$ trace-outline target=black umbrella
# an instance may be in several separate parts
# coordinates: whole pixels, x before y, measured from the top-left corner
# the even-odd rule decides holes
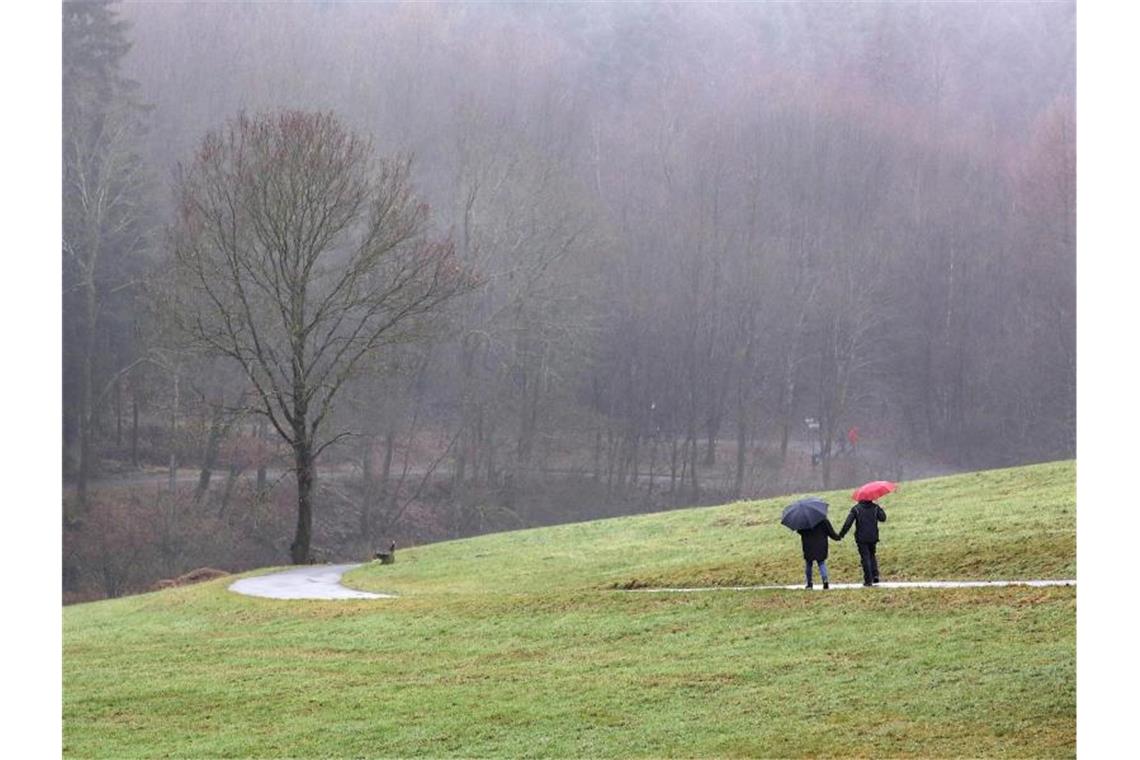
[[[780,523],[794,531],[805,530],[812,528],[827,518],[828,504],[817,497],[812,496],[797,501],[787,506],[783,511]]]

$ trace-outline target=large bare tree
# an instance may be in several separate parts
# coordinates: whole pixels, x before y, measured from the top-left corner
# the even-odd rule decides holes
[[[333,114],[285,111],[255,116],[241,115],[206,135],[189,166],[180,167],[177,179],[178,216],[172,232],[174,298],[178,322],[195,342],[238,363],[251,385],[254,411],[264,416],[293,450],[298,493],[298,520],[290,552],[293,563],[307,562],[310,556],[315,462],[323,450],[349,432],[324,430],[336,397],[363,359],[385,345],[415,339],[443,303],[460,293],[473,281],[459,269],[450,240],[432,241],[427,236],[428,209],[414,194],[410,179],[411,159],[374,159],[370,142],[348,130]]]

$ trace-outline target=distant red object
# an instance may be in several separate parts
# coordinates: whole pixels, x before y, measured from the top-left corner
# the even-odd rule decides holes
[[[849,443],[853,448],[857,442],[859,437],[858,428],[854,426],[847,431],[847,438]]]
[[[852,498],[856,501],[871,501],[896,490],[898,484],[888,481],[874,481],[865,484],[853,492]]]

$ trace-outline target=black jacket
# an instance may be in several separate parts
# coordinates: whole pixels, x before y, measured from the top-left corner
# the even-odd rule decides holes
[[[826,561],[829,552],[828,537],[838,541],[841,537],[836,533],[831,523],[825,518],[822,522],[810,529],[797,531],[801,536],[804,559],[810,561]]]
[[[886,522],[886,515],[884,511],[878,504],[868,501],[862,501],[852,508],[840,532],[840,538],[844,537],[854,522],[856,529],[855,534],[857,543],[877,543],[879,539],[878,522]]]

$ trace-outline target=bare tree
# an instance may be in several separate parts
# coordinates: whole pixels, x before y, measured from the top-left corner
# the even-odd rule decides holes
[[[104,2],[66,5],[64,14],[63,161],[63,220],[62,239],[65,312],[65,376],[74,373],[78,378],[77,398],[66,398],[67,416],[72,418],[78,440],[77,481],[77,505],[80,515],[86,508],[94,455],[92,437],[98,411],[107,397],[119,388],[121,378],[130,368],[130,363],[106,345],[112,342],[114,309],[128,309],[148,231],[146,206],[143,200],[147,176],[137,145],[143,133],[142,108],[132,97],[133,83],[119,75],[119,61],[129,48],[124,24]]]
[[[370,142],[349,131],[333,114],[287,111],[250,117],[243,114],[206,136],[189,167],[181,167],[177,180],[178,217],[172,232],[178,321],[195,342],[238,363],[254,389],[253,411],[264,416],[293,450],[298,492],[298,520],[290,552],[294,564],[310,560],[315,463],[322,451],[349,432],[327,435],[323,429],[338,393],[363,358],[387,344],[414,339],[435,310],[474,281],[461,273],[450,240],[432,241],[425,236],[429,210],[412,193],[410,159],[373,160]]]

